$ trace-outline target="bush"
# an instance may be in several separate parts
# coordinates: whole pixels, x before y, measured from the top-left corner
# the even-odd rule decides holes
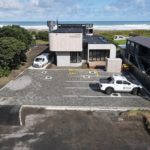
[[[49,41],[48,40],[48,32],[46,31],[39,31],[36,35],[36,39],[39,40]]]
[[[8,76],[10,73],[10,69],[7,67],[3,68],[0,68],[0,77]]]
[[[29,32],[29,31],[19,26],[13,25],[11,26],[5,26],[1,28],[0,29],[0,37],[13,37],[18,40],[25,43],[26,47],[27,50],[29,48],[29,44],[30,46],[32,41],[32,36]]]
[[[26,47],[24,43],[19,41],[16,39],[12,37],[2,37],[4,38],[0,38],[0,65],[2,69],[6,68],[7,67],[11,69],[15,69],[24,59],[25,61],[25,51]]]

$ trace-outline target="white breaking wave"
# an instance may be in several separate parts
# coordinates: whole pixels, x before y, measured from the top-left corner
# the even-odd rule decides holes
[[[125,24],[127,25],[106,25],[100,26],[102,25],[98,26],[100,25],[95,25],[94,28],[96,30],[150,30],[150,25],[146,24],[142,24],[138,25],[135,24],[133,25],[134,24],[130,25]]]
[[[109,31],[116,30],[150,30],[150,24],[132,24],[132,25],[127,24],[125,25],[94,25],[94,30],[104,30],[108,31],[111,30]],[[20,26],[26,29],[41,30],[48,30],[48,29],[47,25],[32,26],[33,25],[29,26]],[[0,25],[0,27],[6,26],[4,25]]]
[[[20,26],[26,29],[41,30],[48,30],[48,28],[45,24],[45,27],[44,25],[42,26]]]

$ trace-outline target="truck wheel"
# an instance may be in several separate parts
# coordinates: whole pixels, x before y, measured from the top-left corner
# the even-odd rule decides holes
[[[113,88],[108,88],[105,90],[106,94],[110,94],[109,95],[113,93],[114,92]]]
[[[134,88],[132,91],[133,96],[134,95],[138,95],[139,91],[139,89],[138,88]]]

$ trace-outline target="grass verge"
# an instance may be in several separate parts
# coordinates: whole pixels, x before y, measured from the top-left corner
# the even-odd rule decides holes
[[[129,111],[121,113],[121,117],[126,120],[126,119],[129,120],[131,119],[131,121],[134,117],[135,121],[137,119],[141,119],[142,120],[145,127],[145,128],[150,135],[150,111],[142,110],[132,110],[130,111]]]

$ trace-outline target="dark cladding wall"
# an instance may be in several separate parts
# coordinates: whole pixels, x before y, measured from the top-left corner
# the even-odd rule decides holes
[[[140,70],[139,72],[139,69],[135,67],[133,67],[131,68],[131,72],[143,85],[143,87],[144,85],[149,92],[150,92],[150,76],[141,72]]]

